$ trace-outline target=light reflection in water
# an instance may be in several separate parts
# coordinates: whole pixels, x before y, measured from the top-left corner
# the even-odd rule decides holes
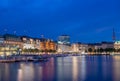
[[[9,72],[9,65],[7,64],[5,64],[5,70],[6,68],[5,73],[5,78],[6,76],[5,80],[8,81],[9,79],[9,75],[10,77]]]
[[[42,67],[38,67],[38,72],[37,70],[38,74],[37,74],[40,79],[42,79],[43,75],[42,74]]]
[[[120,81],[120,56],[79,56],[77,57],[73,56],[71,57],[63,57],[53,58],[48,61],[49,62],[41,63],[10,63],[0,64],[0,81]]]
[[[112,57],[114,58],[114,80],[116,81],[120,81],[120,56],[116,56]]]
[[[84,81],[86,74],[86,67],[85,56],[81,56],[80,60],[81,58],[81,77],[82,81]]]
[[[20,69],[18,69],[18,81],[34,81],[34,68],[32,63],[28,65],[26,64],[20,64]],[[28,77],[29,77],[29,78],[28,79]]]
[[[19,81],[23,81],[23,72],[22,68],[24,65],[25,64],[20,64],[20,68],[18,69],[18,73],[17,80]]]
[[[23,73],[22,69],[18,69],[18,81],[23,81]]]
[[[78,81],[78,61],[76,57],[73,57],[72,61],[73,59],[73,69],[72,67],[73,75],[73,81]]]

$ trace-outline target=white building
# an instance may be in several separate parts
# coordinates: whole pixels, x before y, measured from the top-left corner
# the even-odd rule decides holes
[[[80,53],[81,54],[85,54],[88,48],[88,45],[86,44],[79,43],[76,43],[72,44],[72,52]]]
[[[98,49],[102,48],[102,44],[100,43],[96,43],[95,45],[94,43],[94,48],[97,49]]]
[[[115,49],[120,49],[120,41],[115,41],[114,46]]]
[[[69,45],[58,44],[57,48],[57,52],[60,53],[71,52],[71,46]]]
[[[35,43],[34,39],[26,36],[24,36],[22,37],[23,45],[23,49],[35,49]]]
[[[102,50],[103,49],[110,48],[114,48],[114,43],[112,42],[102,42],[101,45]]]

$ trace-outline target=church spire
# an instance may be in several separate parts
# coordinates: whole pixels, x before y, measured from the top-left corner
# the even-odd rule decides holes
[[[114,28],[113,27],[113,30],[112,39],[114,43],[116,39],[115,32]]]

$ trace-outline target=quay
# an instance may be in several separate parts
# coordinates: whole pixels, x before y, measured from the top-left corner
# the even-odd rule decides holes
[[[49,57],[48,56],[44,56],[31,54],[31,55],[26,54],[24,55],[12,55],[8,56],[0,57],[0,63],[7,63],[20,62],[42,62],[47,61]]]
[[[4,57],[0,56],[0,63],[8,63],[21,62],[45,62],[49,60],[47,59],[54,57],[52,58],[61,57],[74,56],[79,56],[84,55],[82,54],[39,54],[41,55],[37,54],[15,54],[17,55],[13,54],[15,55],[3,56]],[[111,55],[109,54],[87,54],[88,55],[87,56],[100,55]],[[85,55],[86,57],[86,54],[84,54]]]
[[[32,54],[18,54],[16,55],[12,55],[1,57],[0,58],[0,63],[7,63],[20,62],[44,62],[49,60],[47,59],[54,57],[52,58],[60,57],[73,56],[80,56],[80,54],[44,54],[40,55]]]

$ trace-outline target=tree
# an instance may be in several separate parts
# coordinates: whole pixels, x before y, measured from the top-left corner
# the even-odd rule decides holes
[[[114,48],[109,48],[109,51],[110,53],[115,51]]]
[[[95,55],[97,53],[97,49],[95,49],[94,51]]]
[[[90,52],[90,55],[92,51],[93,53],[93,49],[91,47],[90,49],[89,47],[88,52]]]
[[[102,48],[99,49],[100,53],[101,53],[105,50]]]
[[[34,52],[37,53],[39,52],[39,49],[35,48],[37,49],[34,49]]]
[[[39,51],[43,53],[44,51],[45,50],[41,50]]]
[[[98,54],[100,51],[99,47],[96,51],[97,51]]]
[[[106,55],[109,51],[109,48],[107,48],[105,49]]]
[[[105,50],[106,54],[109,53],[114,52],[116,50],[113,48],[106,48]]]
[[[119,51],[120,53],[120,48],[118,49],[116,49],[117,54]]]

